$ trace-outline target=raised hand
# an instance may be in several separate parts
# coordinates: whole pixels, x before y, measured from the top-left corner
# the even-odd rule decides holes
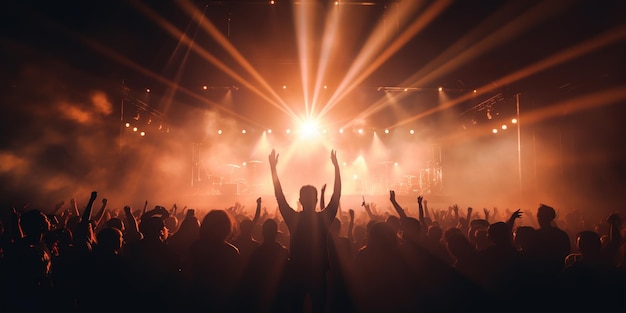
[[[278,160],[279,154],[276,153],[274,149],[273,148],[268,158],[269,160],[270,168],[275,169],[278,162]]]
[[[422,197],[421,195],[417,197],[417,201],[419,205],[422,205],[423,199],[423,195]]]
[[[349,214],[351,222],[352,221],[354,221],[355,213],[353,209],[349,209]]]
[[[336,155],[336,150],[331,150],[331,159],[332,163],[336,168],[338,165],[338,163]]]
[[[256,200],[257,205],[260,206],[262,202],[261,196],[260,198],[259,196]]]
[[[392,203],[396,202],[395,193],[395,191],[394,190],[390,190],[389,192],[390,196],[390,200]]]

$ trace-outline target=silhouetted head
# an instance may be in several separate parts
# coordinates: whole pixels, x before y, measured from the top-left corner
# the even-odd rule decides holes
[[[409,241],[414,243],[418,241],[420,237],[421,229],[421,225],[420,223],[417,219],[413,218],[407,218],[403,220],[402,219],[403,238],[405,241]]]
[[[582,255],[586,258],[594,257],[600,254],[601,248],[601,242],[600,237],[597,232],[591,231],[583,231],[577,234],[577,243],[578,249]]]
[[[173,215],[171,215],[164,219],[164,221],[165,225],[170,233],[176,232],[178,229],[179,223],[177,217]]]
[[[430,240],[439,242],[442,239],[443,231],[439,225],[430,225],[428,228],[427,232],[427,236]]]
[[[523,250],[527,250],[531,247],[535,230],[532,226],[519,226],[514,233],[514,243],[516,247]]]
[[[232,228],[233,224],[229,215],[223,210],[213,210],[206,214],[201,224],[199,233],[200,239],[210,241],[225,241],[229,236],[232,232]]]
[[[254,229],[254,223],[248,218],[244,218],[240,223],[239,225],[240,229],[240,235],[243,237],[251,237],[253,229]]]
[[[490,225],[488,229],[488,239],[496,245],[500,246],[501,245],[510,245],[512,242],[512,235],[507,224],[503,222],[497,222]]]
[[[551,207],[544,204],[541,204],[537,212],[537,219],[541,227],[546,226],[548,226],[555,219],[556,215],[555,209]]]
[[[42,239],[44,234],[50,230],[50,224],[45,214],[38,210],[33,210],[25,212],[21,215],[20,220],[20,225],[25,236],[32,239],[31,243],[37,243]]]
[[[263,238],[264,242],[274,242],[277,236],[278,232],[278,225],[275,220],[271,219],[267,219],[263,224],[262,228]]]
[[[306,185],[301,187],[300,192],[300,196],[299,201],[302,205],[303,211],[314,211],[318,200],[317,197],[317,190],[314,186],[308,185]]]
[[[368,236],[368,242],[367,246],[370,248],[387,250],[392,249],[398,245],[398,240],[397,233],[389,223],[385,222],[377,222],[371,226]]]
[[[114,227],[122,231],[125,231],[125,227],[123,221],[119,218],[115,217],[108,220],[105,225],[107,226],[105,227]]]
[[[149,239],[156,239],[165,240],[167,237],[167,232],[163,218],[154,216],[152,217],[142,218],[139,227],[140,232],[144,235],[144,238]]]
[[[97,244],[96,249],[101,252],[108,254],[116,254],[120,251],[123,244],[123,236],[121,230],[112,227],[108,227],[101,230],[96,236],[97,240]]]

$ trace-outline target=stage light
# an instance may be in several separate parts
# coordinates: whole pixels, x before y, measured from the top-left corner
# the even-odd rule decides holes
[[[146,134],[146,133],[142,131],[141,133],[140,131],[140,136],[145,136]]]
[[[291,132],[291,130],[290,129],[286,129],[286,132],[285,130],[286,134],[290,134]]]
[[[492,133],[497,134],[498,133],[498,129],[494,128],[493,130],[492,128]]]
[[[438,89],[440,92],[444,90],[442,89],[444,88],[440,87]]]
[[[323,134],[326,134],[327,132],[326,128],[325,130],[324,128],[322,131]]]
[[[271,134],[272,132],[271,128],[270,130],[269,128],[267,131],[268,134]]]
[[[358,133],[362,135],[363,133],[363,129],[358,129]]]
[[[134,132],[137,132],[138,130],[137,126],[136,128],[135,126],[133,129]]]
[[[325,85],[324,84],[323,89],[327,89],[327,85]]]
[[[414,134],[414,130],[412,129],[408,132],[412,135]]]
[[[126,123],[125,126],[125,127],[129,128],[127,127],[130,127],[130,123]]]
[[[152,119],[150,117],[147,122],[148,126],[149,125],[152,123]]]
[[[283,85],[282,88],[285,89],[288,87],[285,85]]]
[[[240,132],[242,132],[242,134],[246,134],[248,132],[244,129]]]
[[[477,90],[475,89],[474,88],[473,93],[477,93]]]
[[[275,4],[275,1],[271,0],[273,1],[270,1],[270,4],[273,5]]]
[[[337,5],[339,4],[339,1],[335,1],[334,4]]]
[[[519,121],[515,118],[514,118],[510,121],[514,124],[517,124],[518,122]]]
[[[405,93],[407,90],[408,92],[408,88],[404,88]]]
[[[486,113],[488,119],[491,120],[493,117],[491,113],[491,110],[488,109]]]
[[[247,163],[246,162],[242,162],[242,166],[247,166]]]
[[[507,129],[507,125],[503,125],[501,126],[502,130],[506,130]]]
[[[317,123],[313,120],[308,120],[303,123],[301,128],[300,130],[302,137],[313,137],[317,135],[318,133],[318,127]]]
[[[353,177],[354,180],[358,180],[358,175],[356,174],[354,174]]]
[[[208,88],[209,87],[205,85],[203,86],[202,87],[203,90],[207,90]]]
[[[384,132],[385,134],[389,134],[389,129],[385,129]]]
[[[394,166],[397,166],[395,167],[399,166],[398,162],[394,162]]]
[[[344,130],[343,129],[339,129],[339,133],[342,134],[344,133]]]
[[[148,88],[146,88],[146,92],[149,93],[152,91]]]
[[[221,129],[217,131],[218,135],[221,135],[222,134],[222,130]]]

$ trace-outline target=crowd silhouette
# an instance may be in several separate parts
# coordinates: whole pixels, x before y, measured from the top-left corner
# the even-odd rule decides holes
[[[298,209],[294,210],[286,200],[277,170],[279,155],[273,149],[268,156],[277,205],[275,212],[263,206],[263,199],[258,197],[254,214],[247,213],[239,202],[228,208],[206,211],[173,205],[170,210],[158,204],[148,211],[148,200],[142,210],[107,208],[107,199],[98,200],[98,192],[92,192],[86,205],[79,209],[75,199],[57,204],[51,209],[21,208],[6,202],[0,210],[0,311],[6,312],[424,312],[626,312],[626,244],[621,240],[626,231],[617,212],[599,221],[583,223],[578,212],[563,214],[544,203],[533,209],[499,212],[495,209],[476,212],[470,206],[465,210],[454,204],[445,209],[429,208],[427,198],[417,196],[418,212],[409,212],[397,201],[395,191],[389,190],[389,203],[341,203],[341,178],[336,151],[331,151],[330,159],[334,168],[333,190],[329,202],[325,202],[326,184],[319,189],[307,184],[300,188]],[[516,225],[522,216],[537,221],[535,225]],[[377,208],[390,206],[389,212]],[[97,200],[102,205],[94,211]]]

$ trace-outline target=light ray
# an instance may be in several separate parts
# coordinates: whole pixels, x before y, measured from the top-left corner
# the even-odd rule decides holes
[[[439,56],[403,82],[402,85],[407,86],[421,86],[434,80],[469,62],[484,53],[515,38],[515,36],[534,26],[539,22],[553,16],[572,2],[551,2],[548,1],[540,3],[524,14],[518,17],[503,27],[498,26],[498,30],[480,41],[477,40],[487,30],[493,29],[504,18],[508,18],[512,11],[517,10],[517,5],[512,4],[493,14],[486,20],[472,30],[472,31],[443,52]],[[366,117],[377,112],[385,106],[387,102],[379,101],[361,114],[361,117]],[[478,42],[469,48],[467,47],[473,42]],[[401,95],[401,99],[406,95]]]
[[[494,82],[479,88],[482,93],[487,93],[501,86],[505,86],[555,66],[577,58],[596,50],[610,45],[620,41],[626,38],[626,26],[618,26],[584,42],[539,61],[527,67],[499,79]],[[454,106],[474,97],[473,91],[460,97],[445,103],[436,108],[431,109],[399,122],[395,126],[399,126],[422,118],[429,115]]]

